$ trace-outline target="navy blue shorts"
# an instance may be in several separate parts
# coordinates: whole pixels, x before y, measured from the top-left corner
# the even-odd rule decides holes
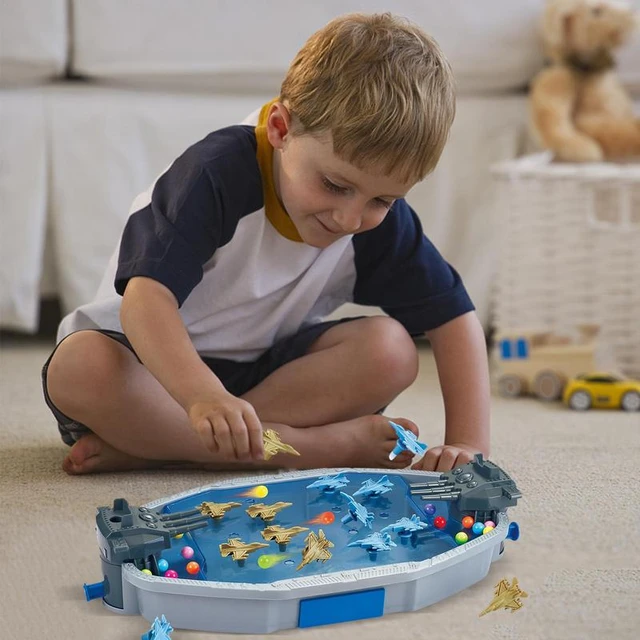
[[[308,327],[296,334],[280,341],[270,348],[255,362],[238,362],[225,359],[202,357],[202,359],[221,381],[228,392],[239,397],[258,384],[276,370],[289,362],[305,355],[313,342],[329,329],[336,325],[359,318],[345,318],[339,320],[322,322]],[[50,399],[47,388],[47,373],[50,362],[55,352],[55,348],[42,368],[42,381],[45,400],[57,421],[60,434],[63,441],[70,446],[91,430],[87,426],[68,417],[57,408]],[[107,330],[96,330],[127,347],[137,357],[131,344],[123,333]]]

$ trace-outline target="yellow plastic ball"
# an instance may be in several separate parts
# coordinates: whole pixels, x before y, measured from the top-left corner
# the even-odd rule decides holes
[[[184,534],[182,532],[181,534],[177,534],[177,535],[173,537],[178,540],[183,538]]]
[[[146,569],[142,569],[142,573],[149,575],[153,575],[151,571],[151,570],[144,568]]]
[[[263,498],[267,496],[269,492],[268,488],[263,485],[261,485],[256,487],[255,492],[256,497],[261,498]]]
[[[486,534],[488,533],[494,529],[495,528],[491,526],[488,526],[484,527],[482,534]]]

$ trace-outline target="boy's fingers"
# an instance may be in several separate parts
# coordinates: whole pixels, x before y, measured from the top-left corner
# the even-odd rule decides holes
[[[454,468],[456,460],[458,456],[458,451],[455,449],[445,448],[440,455],[437,466],[435,470],[438,471],[448,471]]]
[[[238,459],[247,459],[250,454],[250,448],[249,439],[246,426],[241,414],[229,416],[227,419],[235,448],[235,454]]]
[[[435,450],[428,450],[423,458],[420,463],[421,464],[420,468],[425,471],[435,471],[439,460],[439,453]]]
[[[202,419],[196,426],[196,430],[198,434],[203,442],[206,448],[211,451],[216,452],[218,448],[217,443],[215,439],[212,425],[208,419]]]
[[[227,460],[231,460],[235,458],[235,454],[229,426],[225,418],[216,420],[214,427],[214,433],[219,449],[219,451],[223,458]]]
[[[264,459],[263,433],[262,426],[254,410],[245,412],[245,423],[247,428],[250,448],[252,457],[255,459]]]

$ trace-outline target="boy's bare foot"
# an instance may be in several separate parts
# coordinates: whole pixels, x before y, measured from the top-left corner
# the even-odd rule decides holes
[[[398,455],[393,461],[389,460],[389,454],[397,443],[396,433],[389,423],[389,419],[380,415],[371,415],[325,426],[302,428],[293,428],[281,425],[277,425],[282,441],[290,444],[300,452],[300,458],[280,455],[276,458],[284,464],[293,465],[297,468],[348,467],[380,467],[394,469],[404,468],[411,462],[413,455],[405,451]],[[417,435],[419,430],[414,423],[404,418],[393,418],[394,421]]]
[[[77,475],[97,473],[112,471],[119,471],[143,469],[164,468],[171,466],[180,466],[180,463],[172,463],[156,460],[148,460],[134,457],[113,448],[96,435],[89,433],[75,443],[63,462],[62,467],[65,472],[71,475]],[[183,468],[192,468],[189,464],[185,463]]]

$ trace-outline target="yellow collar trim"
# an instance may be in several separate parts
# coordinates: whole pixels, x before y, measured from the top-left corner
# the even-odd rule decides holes
[[[302,238],[290,217],[282,205],[276,194],[273,176],[273,148],[268,140],[266,122],[270,107],[277,100],[273,100],[262,107],[259,116],[258,124],[255,129],[257,144],[257,150],[256,154],[262,178],[263,188],[264,207],[266,216],[275,229],[284,237],[295,242],[303,242]]]

